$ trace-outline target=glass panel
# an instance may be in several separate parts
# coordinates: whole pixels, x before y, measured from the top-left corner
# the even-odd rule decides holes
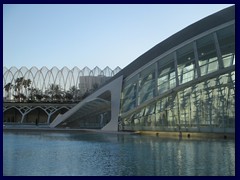
[[[181,130],[188,128],[190,124],[190,113],[191,115],[190,103],[191,87],[186,89],[182,91],[181,90],[178,94],[179,102],[179,108],[180,112],[179,113],[180,117],[179,121],[180,121]]]
[[[172,88],[174,88],[176,85],[176,78],[175,74],[174,59],[173,54],[171,54],[167,56],[159,61],[158,64],[159,69],[158,70],[158,90],[159,94],[161,94]]]
[[[155,64],[152,65],[143,71],[141,72],[141,76],[139,80],[139,85],[138,104],[140,104],[154,97],[155,83]]]
[[[231,73],[231,79],[233,83],[234,87],[235,85],[235,71]]]
[[[201,76],[208,74],[217,70],[218,68],[217,54],[216,51],[214,38],[212,34],[210,34],[198,40],[197,41],[197,48],[199,63],[201,74]]]
[[[178,50],[177,51],[177,56],[178,72],[179,84],[182,84],[192,80],[197,77],[197,73],[195,67],[194,53],[193,48],[193,44],[191,43]]]
[[[168,125],[167,112],[167,98],[162,98],[164,99],[159,100],[156,105],[156,125],[159,126],[166,126]]]
[[[217,32],[218,40],[219,43],[222,56],[223,63],[224,67],[227,67],[232,65],[236,63],[232,61],[236,60],[235,59],[235,25],[232,25],[228,27],[220,30]]]
[[[126,81],[123,87],[122,100],[122,112],[126,112],[135,107],[136,103],[136,99],[137,85],[137,76],[134,77],[130,79],[131,80]]]
[[[152,105],[147,106],[145,111],[145,115],[150,115],[154,113],[155,113],[155,104],[150,104]]]
[[[145,109],[145,125],[148,126],[154,126],[155,124],[155,102],[154,104],[148,105]]]

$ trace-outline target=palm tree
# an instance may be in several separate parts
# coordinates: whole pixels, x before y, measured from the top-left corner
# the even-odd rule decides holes
[[[22,87],[23,83],[24,77],[19,77],[21,78],[17,78],[15,81],[15,83],[14,88],[17,93],[18,94],[14,96],[19,100],[17,101],[21,101],[20,91]]]
[[[66,101],[71,101],[73,98],[72,92],[71,94],[68,90],[68,92],[66,92],[64,97]]]
[[[71,88],[70,86],[69,93],[72,94],[73,98],[74,101],[78,101],[82,100],[82,93],[80,89],[76,88],[76,86],[72,86]]]
[[[52,102],[55,98],[57,100],[61,100],[62,98],[63,91],[62,93],[61,88],[59,85],[51,84],[49,90],[49,92],[48,92],[51,96]]]
[[[36,101],[36,100],[40,101],[42,98],[42,91],[37,88],[30,88],[29,91],[30,89],[30,93],[29,100],[32,101]]]
[[[37,89],[35,88],[31,88],[29,89],[30,91],[30,95],[29,100],[34,101],[35,99],[34,98],[37,91]]]
[[[41,101],[44,96],[41,94],[37,94],[39,93],[35,94],[36,99],[39,101]]]
[[[4,88],[7,93],[6,99],[9,99],[9,92],[12,88],[14,86],[10,83],[7,83],[4,87]]]
[[[14,88],[17,93],[15,96],[16,100],[18,98],[19,101],[21,101],[21,99],[25,100],[27,96],[27,88],[28,90],[32,82],[30,79],[24,79],[24,77],[19,77],[21,78],[17,78],[15,81],[15,83]],[[25,94],[20,95],[20,92],[22,88],[23,86],[25,90]]]
[[[70,86],[69,92],[73,97],[73,99],[75,99],[77,95],[77,90],[76,86],[72,86],[71,88]]]
[[[31,80],[29,79],[25,80],[25,78],[22,83],[22,84],[25,89],[25,94],[27,97],[27,90],[30,86],[31,84]]]

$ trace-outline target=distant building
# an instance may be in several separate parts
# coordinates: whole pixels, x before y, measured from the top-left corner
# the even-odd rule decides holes
[[[109,77],[108,77],[101,75],[97,75],[99,76],[81,76],[80,78],[79,89],[83,90],[81,91],[84,92],[90,91],[94,90],[109,79],[111,78]]]

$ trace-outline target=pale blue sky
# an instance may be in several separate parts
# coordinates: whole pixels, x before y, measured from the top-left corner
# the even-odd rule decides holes
[[[54,4],[40,5],[17,5],[5,4],[3,7],[3,66],[9,68],[13,66],[20,67],[25,66],[29,68],[33,66],[40,68],[44,66],[51,68],[55,66],[59,68],[66,66],[70,69],[76,66],[82,69],[86,66],[92,69],[97,66],[103,69],[107,66],[113,69],[118,66],[123,68],[151,48],[160,42],[189,25],[211,14],[230,6],[230,4],[194,4],[190,5],[186,4],[166,5],[167,4],[141,5],[85,5],[81,4],[69,5],[58,5]]]

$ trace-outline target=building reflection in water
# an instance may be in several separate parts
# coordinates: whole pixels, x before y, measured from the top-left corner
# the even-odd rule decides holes
[[[214,175],[235,175],[235,144],[234,140],[218,140],[168,139],[155,136],[129,135],[106,134],[94,133],[43,133],[38,132],[32,133],[14,133],[4,132],[3,137],[3,174],[6,175],[93,175],[102,176],[111,175],[130,176],[128,175],[141,176],[149,175],[152,176],[163,176]]]

